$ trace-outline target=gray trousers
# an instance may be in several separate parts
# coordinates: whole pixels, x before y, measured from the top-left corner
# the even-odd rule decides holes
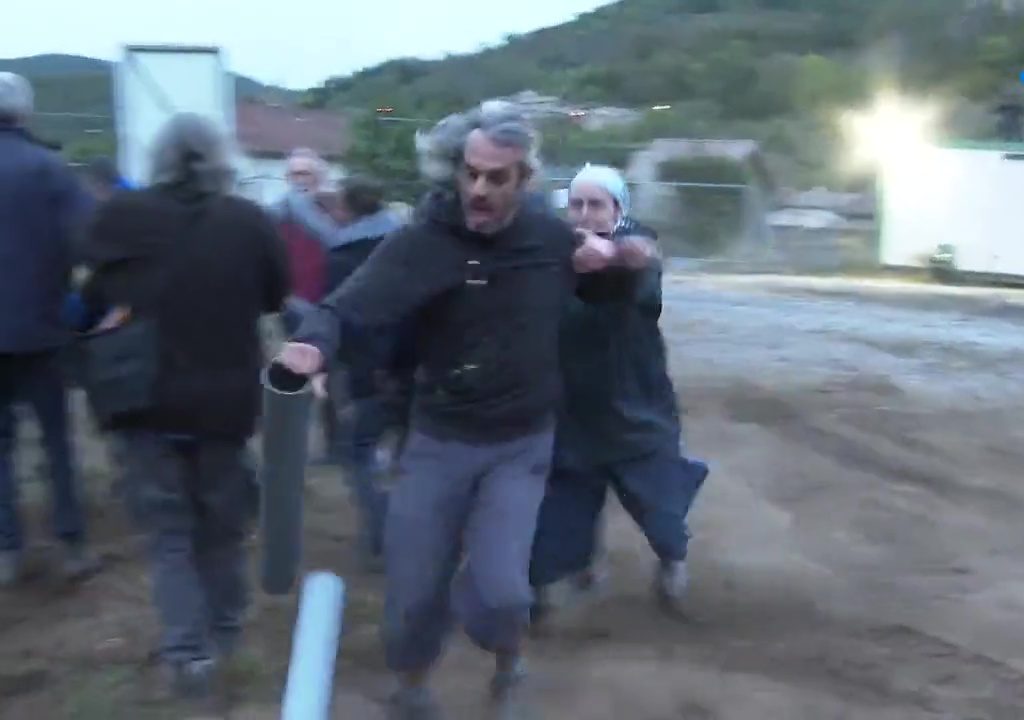
[[[533,597],[529,581],[530,556],[539,507],[543,498],[551,459],[553,433],[549,430],[511,441],[486,445],[473,445],[435,439],[412,429],[398,464],[399,480],[391,495],[386,525],[387,595],[383,630],[388,667],[397,673],[424,670],[438,660],[453,623],[458,622],[477,646],[491,652],[516,649],[528,623]]]
[[[245,444],[198,438],[177,438],[142,432],[121,433],[118,447],[125,475],[124,492],[131,514],[148,535],[154,600],[161,622],[161,657],[170,664],[214,657],[217,653],[231,653],[237,642],[248,600],[247,567],[244,544],[258,505],[258,488]]]

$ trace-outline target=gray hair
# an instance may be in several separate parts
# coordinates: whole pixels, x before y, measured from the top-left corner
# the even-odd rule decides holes
[[[32,115],[34,107],[34,94],[31,84],[22,76],[8,72],[0,72],[0,119],[17,122],[25,121]]]
[[[312,149],[307,147],[299,147],[292,150],[289,154],[286,162],[290,164],[292,160],[299,159],[310,160],[314,165],[314,171],[317,175],[321,183],[325,182],[329,173],[328,165],[321,155]]]
[[[541,165],[539,154],[541,137],[519,107],[509,101],[491,100],[463,113],[450,115],[442,120],[427,133],[417,132],[415,142],[421,173],[426,180],[442,184],[452,184],[463,163],[464,149],[468,136],[475,130],[480,130],[495,144],[522,150],[526,157],[524,163],[531,175],[539,172]]]
[[[288,160],[297,159],[308,159],[319,163],[323,162],[321,156],[315,151],[307,147],[299,147],[294,149],[289,153]]]
[[[171,118],[159,132],[152,149],[151,181],[153,185],[187,184],[206,194],[223,194],[231,191],[235,178],[235,169],[232,162],[232,146],[226,134],[211,120],[193,113],[180,113]]]

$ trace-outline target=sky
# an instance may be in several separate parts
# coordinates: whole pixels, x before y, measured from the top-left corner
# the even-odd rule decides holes
[[[0,40],[0,57],[8,58],[47,53],[74,54],[116,60],[123,44],[187,44],[217,45],[224,49],[232,70],[264,82],[292,88],[311,88],[331,76],[340,76],[397,57],[438,58],[446,54],[470,52],[502,41],[507,34],[521,33],[571,20],[576,15],[608,4],[609,0],[334,0],[42,0],[4,2]]]

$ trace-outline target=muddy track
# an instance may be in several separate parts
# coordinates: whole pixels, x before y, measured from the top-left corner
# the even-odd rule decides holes
[[[751,383],[740,382],[721,403],[730,418],[737,423],[752,423],[766,428],[790,442],[798,443],[847,467],[897,483],[910,483],[937,493],[952,502],[986,503],[998,507],[1015,496],[1004,489],[965,484],[963,478],[950,468],[950,461],[941,447],[901,432],[896,432],[877,416],[873,420],[845,421],[827,417],[823,414],[811,415],[786,398]]]
[[[626,516],[612,507],[608,540],[612,579],[606,597],[531,645],[539,720],[1021,720],[1024,706],[1024,485],[1024,365],[1024,329],[1004,308],[977,302],[911,300],[894,307],[876,298],[800,296],[703,280],[668,284],[664,325],[684,407],[688,446],[712,463],[712,475],[695,509],[691,593],[684,620],[657,613],[649,591],[652,556]],[[95,494],[94,537],[112,561],[107,572],[70,594],[48,579],[44,545],[35,580],[22,593],[0,595],[0,717],[4,720],[177,720],[187,717],[147,698],[155,634],[138,537],[105,495],[109,476],[100,441],[84,437]],[[357,570],[353,517],[340,477],[316,470],[309,487],[305,556],[309,567],[333,569],[349,580],[346,632],[338,667],[337,717],[346,720],[381,720],[390,685],[379,641],[382,581]],[[249,635],[251,662],[237,683],[230,720],[275,719],[296,601],[257,595]],[[489,662],[463,642],[455,642],[436,681],[452,720],[480,720]],[[36,538],[45,537],[46,508],[42,504],[30,519]]]

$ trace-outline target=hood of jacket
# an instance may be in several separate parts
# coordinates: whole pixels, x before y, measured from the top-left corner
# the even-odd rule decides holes
[[[414,210],[413,221],[439,227],[455,235],[478,242],[491,243],[497,238],[507,235],[510,230],[514,235],[517,228],[521,227],[523,216],[534,216],[551,214],[552,210],[544,200],[542,195],[538,197],[535,193],[525,193],[515,216],[508,226],[494,234],[482,234],[466,228],[464,211],[457,192],[447,189],[436,189],[429,192]]]
[[[404,223],[392,210],[386,208],[375,213],[362,217],[339,230],[335,235],[330,238],[330,248],[334,249],[365,240],[379,238],[389,234],[401,228]]]

